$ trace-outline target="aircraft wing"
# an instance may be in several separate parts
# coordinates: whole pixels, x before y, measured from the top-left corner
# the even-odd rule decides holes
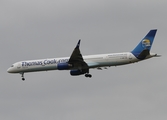
[[[87,64],[84,60],[81,53],[79,48],[80,44],[80,41],[82,40],[79,40],[76,47],[75,48],[72,53],[69,59],[68,63],[71,64],[73,69],[77,69],[80,70],[85,73],[89,73],[89,68]]]

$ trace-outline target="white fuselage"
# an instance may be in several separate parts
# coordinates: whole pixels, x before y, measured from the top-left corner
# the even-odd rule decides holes
[[[105,54],[93,55],[83,56],[84,61],[86,62],[90,69],[91,68],[97,68],[111,66],[115,66],[128,64],[140,61],[140,60],[135,57],[132,53],[128,52],[125,52],[121,53],[117,53]],[[65,57],[61,58],[55,58],[45,59],[33,60],[21,61],[13,64],[7,71],[10,73],[22,73],[29,72],[44,71],[53,70],[57,70],[57,64],[60,63],[68,62],[69,58],[70,57]],[[154,54],[147,57],[148,58],[155,56],[155,54]]]

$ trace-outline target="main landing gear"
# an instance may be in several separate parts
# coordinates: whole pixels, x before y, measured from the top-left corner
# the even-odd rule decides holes
[[[24,72],[22,73],[20,73],[23,81],[25,80],[24,76]]]
[[[87,77],[91,78],[93,76],[91,74],[87,73],[86,72],[85,77]]]

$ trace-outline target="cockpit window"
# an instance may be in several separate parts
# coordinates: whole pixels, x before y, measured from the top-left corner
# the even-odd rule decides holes
[[[14,67],[14,65],[13,65],[10,67]]]

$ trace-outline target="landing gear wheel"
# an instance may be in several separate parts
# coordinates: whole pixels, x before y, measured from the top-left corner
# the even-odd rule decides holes
[[[85,74],[85,77],[88,77],[88,74]]]
[[[85,77],[87,77],[91,78],[93,76],[90,74],[85,74]]]
[[[23,82],[25,79],[26,78],[22,78]]]

